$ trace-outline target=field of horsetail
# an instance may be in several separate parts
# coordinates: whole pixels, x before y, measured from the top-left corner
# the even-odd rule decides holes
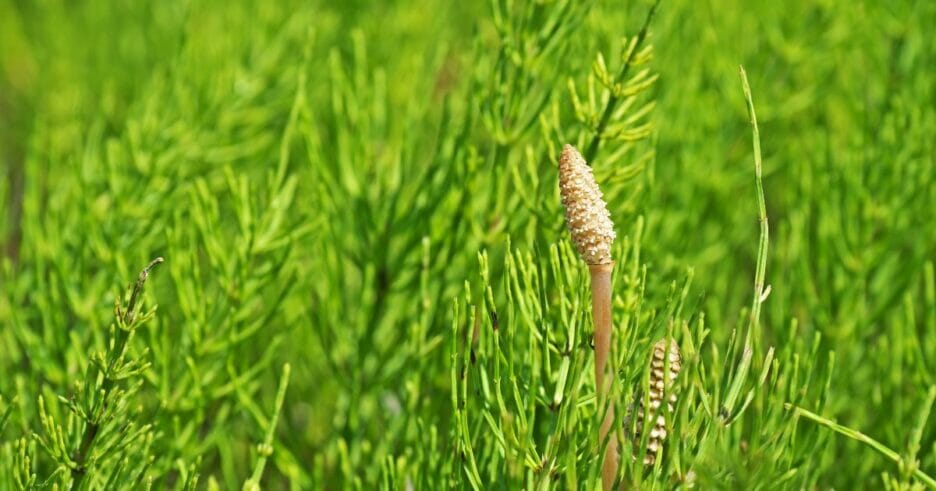
[[[936,2],[608,0],[371,1],[0,1],[0,489],[203,489],[502,489],[936,489],[936,141]]]

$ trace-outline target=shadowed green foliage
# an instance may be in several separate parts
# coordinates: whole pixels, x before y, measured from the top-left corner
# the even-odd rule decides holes
[[[571,250],[558,194],[556,163],[563,143],[576,145],[592,166],[616,226],[612,358],[622,482],[635,489],[932,488],[936,474],[936,278],[936,55],[934,2],[821,2],[492,0],[488,2],[38,1],[0,0],[0,469],[0,489],[62,488],[251,489],[593,489],[600,484],[600,461],[587,269]],[[646,398],[652,343],[669,334],[678,341],[683,360],[661,459],[645,468],[646,437],[635,441],[634,409]],[[122,291],[155,256],[165,258],[136,291]]]

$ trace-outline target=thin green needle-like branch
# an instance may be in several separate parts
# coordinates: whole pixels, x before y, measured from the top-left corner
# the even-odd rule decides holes
[[[260,490],[259,484],[269,457],[273,451],[273,444],[275,432],[285,399],[285,395],[289,382],[291,367],[288,363],[283,366],[281,380],[277,392],[273,412],[267,427],[263,443],[259,447],[259,454],[260,454],[251,477],[244,485],[244,490]]]
[[[585,151],[584,158],[587,162],[592,162],[597,155],[603,134],[621,98],[612,92],[609,96],[592,139]],[[661,0],[657,0],[650,9],[644,22],[638,34],[636,42],[627,59],[621,68],[620,72],[616,80],[620,82],[624,80],[632,66],[634,61],[648,34],[649,27],[659,5]]]
[[[751,91],[744,69],[739,66],[739,72],[748,113],[752,129],[752,135],[755,170],[755,185],[758,209],[758,218],[760,226],[754,285],[754,293],[748,326],[745,334],[741,361],[732,381],[731,385],[722,408],[723,421],[729,421],[736,417],[734,407],[741,393],[742,387],[749,371],[754,353],[753,338],[759,328],[761,306],[769,292],[769,288],[765,289],[765,281],[769,234],[768,220],[763,186],[762,165],[759,132]]]
[[[754,289],[755,293],[752,303],[749,327],[746,337],[745,344],[746,349],[750,347],[750,336],[758,327],[760,318],[761,306],[765,298],[765,280],[769,235],[769,230],[763,183],[762,160],[758,125],[750,87],[743,66],[738,66],[752,129],[753,150],[755,169],[755,183],[758,211],[758,217],[760,225],[760,234],[758,247]]]
[[[829,419],[805,409],[787,404],[787,409],[793,409],[796,416],[801,416],[828,428],[838,433],[867,445],[888,459],[900,465],[902,459],[899,453],[891,449],[882,443],[859,431],[839,424]],[[936,480],[917,467],[911,474],[932,489],[936,489]]]

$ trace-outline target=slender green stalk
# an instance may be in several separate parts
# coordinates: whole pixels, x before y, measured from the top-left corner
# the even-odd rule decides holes
[[[744,67],[739,65],[739,72],[752,128],[752,136],[755,171],[755,185],[760,229],[754,287],[754,295],[751,308],[750,321],[745,341],[745,351],[751,347],[751,335],[759,328],[761,306],[765,299],[765,281],[769,236],[769,229],[763,182],[762,158],[761,154],[759,130],[751,91]]]
[[[769,292],[769,288],[765,290],[765,281],[769,236],[769,230],[763,186],[762,171],[762,163],[759,132],[751,91],[744,68],[739,66],[739,72],[752,128],[752,134],[755,170],[755,185],[758,208],[758,218],[760,227],[754,284],[754,294],[747,328],[745,334],[741,361],[735,374],[722,408],[723,421],[727,422],[736,418],[735,407],[750,369],[755,347],[755,336],[759,330],[761,306]]]
[[[839,424],[831,420],[803,408],[787,405],[787,409],[792,408],[796,416],[801,416],[828,428],[838,433],[867,445],[888,459],[899,465],[902,463],[901,455],[875,439],[859,431]],[[918,468],[915,468],[911,474],[922,482],[931,488],[936,490],[936,480]]]
[[[259,457],[255,466],[252,476],[244,485],[244,490],[260,490],[260,480],[263,474],[268,458],[273,452],[273,444],[276,430],[281,411],[283,406],[291,372],[291,367],[288,363],[283,366],[281,379],[276,396],[273,413],[267,425],[264,441],[258,447]]]

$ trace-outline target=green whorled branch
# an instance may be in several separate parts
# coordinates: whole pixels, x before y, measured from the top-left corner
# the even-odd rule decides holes
[[[602,138],[602,135],[607,127],[616,108],[622,97],[619,96],[612,92],[608,98],[591,141],[587,147],[584,156],[585,160],[591,162],[597,155]],[[656,12],[661,0],[657,0],[650,9],[631,50],[616,79],[618,81],[623,81],[633,65],[639,51],[646,39],[650,24]]]
[[[103,425],[103,418],[109,397],[117,380],[115,374],[125,367],[123,362],[127,344],[133,332],[145,318],[137,317],[140,302],[145,283],[154,267],[165,260],[161,257],[157,257],[148,264],[140,273],[130,295],[126,308],[122,309],[118,300],[115,309],[115,317],[117,324],[113,342],[108,348],[107,354],[101,361],[103,366],[98,368],[103,376],[100,388],[96,391],[100,394],[101,406],[89,413],[87,423],[78,448],[71,460],[74,465],[71,470],[72,483],[70,489],[75,490],[80,489],[87,474],[87,460]]]

